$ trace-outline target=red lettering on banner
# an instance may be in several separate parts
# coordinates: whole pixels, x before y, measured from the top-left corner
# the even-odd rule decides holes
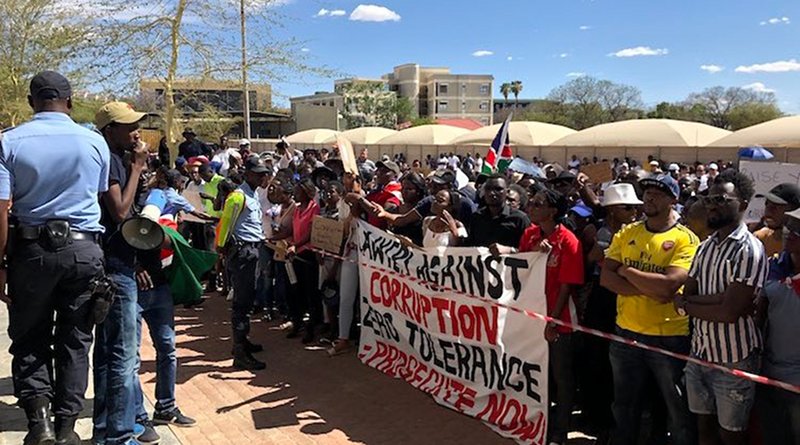
[[[537,444],[543,443],[545,431],[544,428],[544,413],[538,411],[535,415],[535,420],[532,422],[528,420],[528,407],[515,399],[502,394],[490,394],[488,402],[484,409],[475,417],[498,426],[501,430],[512,433],[516,437],[521,440],[528,441],[532,441]],[[511,414],[510,418],[507,417]]]
[[[440,332],[458,337],[462,336],[467,340],[485,341],[492,345],[496,345],[499,331],[498,321],[499,313],[498,308],[493,306],[489,308],[477,305],[459,304],[452,300],[433,297],[432,302],[436,312]],[[448,317],[450,322],[445,322]]]
[[[431,304],[428,297],[418,293],[406,283],[395,278],[378,272],[372,272],[370,280],[370,299],[373,304],[382,306],[399,312],[420,324],[428,328],[428,321],[426,316],[431,312]]]

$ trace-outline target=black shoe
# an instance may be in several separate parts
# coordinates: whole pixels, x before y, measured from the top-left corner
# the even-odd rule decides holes
[[[302,343],[308,345],[306,344],[310,344],[314,343],[315,339],[315,335],[314,328],[310,325],[306,327],[306,332],[302,339]]]
[[[154,422],[148,419],[140,423],[144,427],[144,431],[140,435],[136,437],[136,442],[143,445],[151,445],[158,444],[161,438],[155,430],[153,426]]]
[[[243,345],[246,352],[251,354],[261,352],[263,351],[263,347],[262,345],[253,343],[246,339]],[[231,354],[234,355],[236,354],[236,347],[234,344]]]
[[[46,398],[37,398],[23,403],[28,421],[28,432],[23,441],[23,445],[54,445],[56,438],[53,422],[50,419],[48,408],[49,402]]]
[[[248,352],[242,347],[237,346],[234,355],[233,367],[242,370],[254,371],[261,370],[265,369],[266,365],[265,363],[257,360]]]
[[[259,305],[257,305],[253,307],[251,313],[253,315],[258,315],[264,312],[264,307]]]
[[[187,416],[183,415],[179,408],[176,407],[171,410],[159,412],[155,412],[153,416],[154,422],[157,424],[165,425],[170,424],[182,427],[189,427],[196,424],[195,420]]]
[[[74,430],[76,420],[75,418],[63,419],[57,418],[55,423],[56,431],[56,438],[55,445],[81,445],[81,440]]]

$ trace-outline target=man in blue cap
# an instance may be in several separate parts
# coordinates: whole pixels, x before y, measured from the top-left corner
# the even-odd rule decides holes
[[[109,149],[101,136],[73,122],[69,115],[72,109],[71,88],[67,79],[56,72],[46,71],[38,74],[31,80],[28,101],[34,112],[33,120],[2,134],[0,152],[0,254],[3,260],[0,266],[0,298],[8,304],[14,392],[28,419],[28,432],[22,444],[80,444],[80,439],[74,431],[75,422],[82,409],[88,381],[88,354],[92,339],[92,281],[103,274],[103,255],[98,240],[104,229],[100,222],[101,212],[97,196],[108,189]],[[8,216],[11,198],[14,205],[13,219]],[[55,416],[55,428],[50,419],[50,407]],[[5,292],[6,278],[10,292]]]

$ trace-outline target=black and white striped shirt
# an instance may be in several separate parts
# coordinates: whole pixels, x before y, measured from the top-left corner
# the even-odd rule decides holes
[[[700,245],[689,273],[690,276],[698,281],[698,295],[711,295],[723,293],[730,284],[737,282],[756,288],[755,297],[759,289],[764,286],[768,269],[768,263],[763,244],[742,224],[727,237],[720,242],[715,233]],[[761,347],[761,338],[752,316],[748,315],[732,323],[716,322],[692,318],[692,355],[701,359],[716,363],[733,363],[746,359],[753,350]]]

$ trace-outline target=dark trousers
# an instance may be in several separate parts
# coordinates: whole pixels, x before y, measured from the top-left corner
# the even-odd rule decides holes
[[[696,423],[689,412],[685,386],[683,382],[683,369],[686,363],[662,354],[616,342],[610,344],[610,358],[613,374],[615,394],[613,408],[616,426],[613,436],[613,445],[637,445],[643,401],[647,390],[648,375],[652,375],[666,405],[673,445],[693,445],[696,441]],[[688,336],[651,336],[618,329],[617,334],[644,344],[679,353],[688,354],[690,345]]]
[[[90,281],[103,272],[103,254],[98,244],[91,241],[76,241],[57,251],[49,251],[34,241],[17,241],[9,260],[8,279],[10,296],[8,332],[11,340],[12,374],[15,395],[22,405],[33,399],[43,397],[51,400],[54,414],[60,418],[76,418],[81,411],[88,382],[89,359],[88,354],[92,339],[92,325],[89,319],[90,309]]]
[[[322,321],[322,309],[319,288],[318,290],[319,276],[319,268],[315,254],[310,251],[306,251],[298,255],[298,260],[293,261],[293,265],[297,279],[297,283],[292,288],[291,295],[287,295],[287,302],[289,306],[289,314],[292,321],[295,326],[299,326],[302,322],[303,316],[307,311],[310,317],[309,325],[314,326]]]
[[[778,388],[764,385],[760,385],[757,389],[756,403],[759,410],[764,445],[800,445],[800,395]]]
[[[550,379],[549,385],[551,401],[556,402],[549,424],[550,430],[549,441],[561,443],[566,442],[572,410],[574,403],[576,389],[574,359],[573,334],[562,334],[553,342],[549,343]]]
[[[249,313],[253,306],[256,294],[257,268],[259,256],[259,243],[246,243],[233,246],[228,261],[227,268],[234,292],[233,296],[231,320],[234,344],[243,344],[247,339],[250,329],[250,322]]]

